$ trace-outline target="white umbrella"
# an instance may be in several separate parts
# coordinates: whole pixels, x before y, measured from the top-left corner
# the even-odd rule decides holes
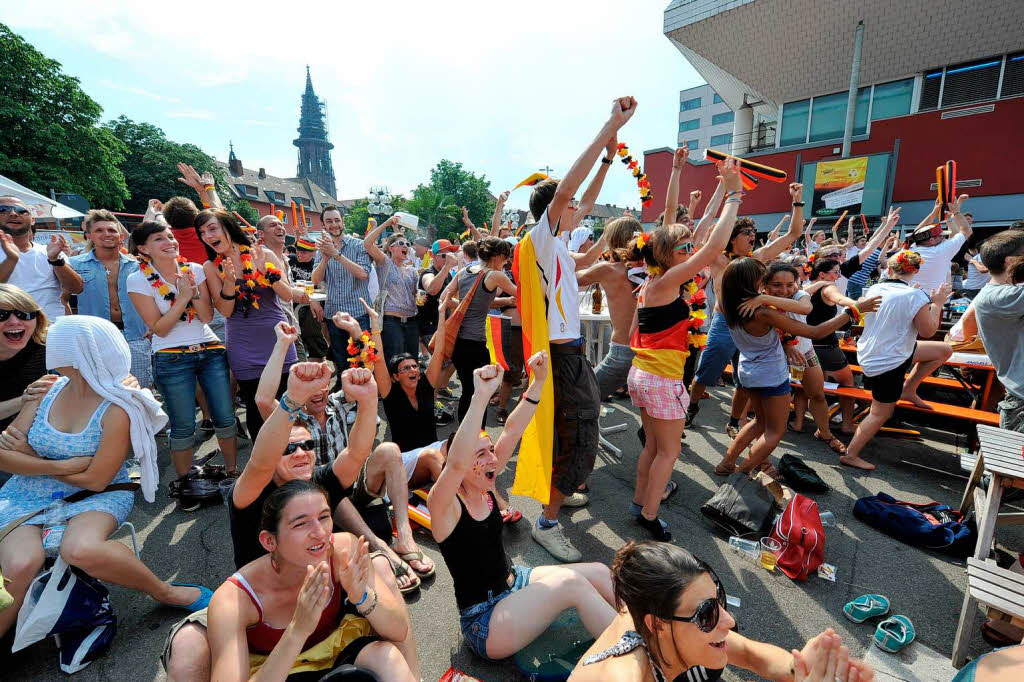
[[[60,220],[84,217],[84,214],[45,196],[23,186],[0,174],[0,195],[9,195],[17,197],[30,209],[36,218],[54,218]]]

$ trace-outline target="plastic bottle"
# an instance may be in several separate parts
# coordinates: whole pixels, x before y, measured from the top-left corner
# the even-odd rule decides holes
[[[602,310],[602,294],[600,285],[595,285],[592,297],[592,313],[596,315],[600,314]]]
[[[44,527],[42,537],[42,544],[47,557],[53,558],[57,556],[64,531],[67,528],[65,523],[51,525]],[[47,507],[44,513],[52,512],[64,504],[63,499],[65,493],[58,491],[54,491],[51,495],[51,502]]]
[[[836,525],[835,517],[833,513],[829,511],[821,511],[819,514],[821,522],[824,527],[832,526]]]
[[[759,555],[759,542],[752,540],[744,539],[737,536],[731,536],[729,539],[729,544],[732,549],[738,553],[746,556],[752,560],[756,560]]]

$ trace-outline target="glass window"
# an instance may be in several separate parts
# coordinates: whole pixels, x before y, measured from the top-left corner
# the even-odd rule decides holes
[[[941,84],[943,69],[935,69],[924,74],[919,104],[919,110],[927,110],[937,108],[939,103],[939,93],[941,88]]]
[[[810,100],[806,99],[794,102],[786,103],[783,108],[780,142],[782,146],[806,143],[808,118],[810,107]]]
[[[882,84],[874,86],[871,120],[879,120],[909,114],[914,83],[913,78]],[[861,107],[858,103],[858,115]]]
[[[686,111],[696,109],[701,106],[701,97],[691,99],[687,100],[681,102],[680,107],[680,111]]]
[[[700,127],[700,118],[696,119],[692,119],[680,122],[679,127],[679,131],[682,132],[696,129]]]
[[[699,139],[692,139],[685,142],[686,146],[691,150],[691,154],[696,152],[699,147]]]
[[[867,130],[869,103],[871,95],[871,87],[859,88],[855,105],[855,117],[853,131],[853,135],[861,135],[866,134]]]
[[[716,92],[713,97],[713,103],[719,103],[723,102],[723,100]]]
[[[715,135],[710,138],[710,145],[713,146],[728,144],[731,144],[732,138],[732,133],[726,133],[728,134]]]
[[[946,71],[941,106],[945,107],[965,103],[991,99],[995,99],[997,91],[1002,58],[994,58],[948,67]]]
[[[809,142],[842,138],[845,121],[848,94],[845,92],[813,98]]]
[[[1004,73],[1003,84],[1001,92],[1002,97],[1014,96],[1024,94],[1024,53],[1007,56]]]
[[[711,124],[714,125],[732,122],[734,119],[734,112],[730,111],[712,115]]]

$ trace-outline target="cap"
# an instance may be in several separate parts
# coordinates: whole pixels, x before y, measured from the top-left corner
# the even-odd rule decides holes
[[[431,252],[436,255],[443,253],[452,253],[458,251],[458,247],[454,245],[447,239],[441,239],[434,242],[431,247]]]

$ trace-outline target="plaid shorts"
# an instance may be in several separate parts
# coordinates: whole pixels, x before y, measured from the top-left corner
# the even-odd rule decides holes
[[[652,418],[668,420],[684,419],[689,403],[689,396],[681,378],[669,378],[656,375],[633,366],[629,371],[627,386],[633,405],[638,408],[645,409]]]
[[[127,341],[129,347],[131,352],[131,374],[135,376],[142,388],[149,388],[153,386],[153,370],[151,341],[147,338],[143,338],[135,341]]]

